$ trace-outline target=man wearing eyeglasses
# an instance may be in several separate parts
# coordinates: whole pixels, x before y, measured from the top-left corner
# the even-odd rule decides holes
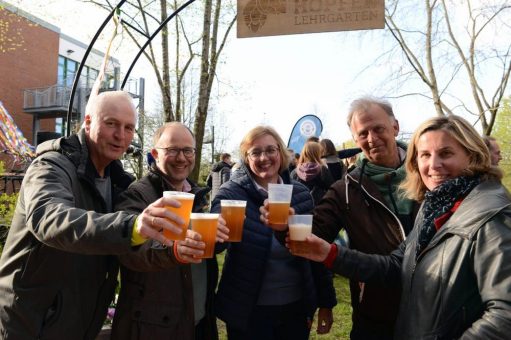
[[[218,269],[215,257],[202,262],[192,256],[202,254],[203,245],[199,235],[188,229],[185,241],[177,241],[172,248],[167,248],[156,242],[144,244],[145,251],[120,257],[121,267],[121,289],[115,314],[111,339],[217,339],[216,321],[212,308],[212,301],[218,275]],[[154,146],[151,152],[155,162],[147,175],[132,185],[122,195],[116,209],[136,213],[162,196],[165,190],[195,193],[193,212],[203,212],[209,205],[205,197],[210,188],[202,188],[188,178],[195,165],[195,138],[187,126],[177,122],[171,122],[164,125],[156,131],[154,138]],[[223,242],[228,236],[222,220],[218,227],[217,241]],[[183,264],[175,267],[169,260],[173,254]]]

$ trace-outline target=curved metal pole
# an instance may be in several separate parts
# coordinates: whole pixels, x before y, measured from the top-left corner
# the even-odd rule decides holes
[[[68,137],[70,134],[71,127],[70,125],[73,103],[79,80],[82,70],[93,46],[104,28],[113,16],[116,11],[123,5],[126,0],[121,0],[117,5],[110,13],[104,21],[96,33],[88,47],[84,55],[77,71],[73,82],[73,86],[71,92],[66,120],[67,121],[66,134]]]
[[[124,87],[135,64],[145,49],[154,38],[170,20],[171,20],[180,12],[185,8],[195,1],[196,0],[189,0],[181,6],[161,23],[160,25],[153,33],[148,39],[145,44],[141,47],[138,53],[127,71],[123,81],[121,85],[121,89],[124,89]]]

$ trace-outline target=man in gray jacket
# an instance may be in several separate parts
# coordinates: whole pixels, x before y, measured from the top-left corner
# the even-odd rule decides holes
[[[123,212],[111,213],[114,202],[119,193],[127,187],[132,180],[131,176],[124,172],[118,160],[130,145],[135,131],[136,113],[131,97],[127,93],[116,91],[103,93],[93,99],[86,113],[83,128],[76,134],[41,144],[36,151],[38,155],[28,169],[21,188],[12,223],[0,262],[0,338],[5,339],[94,339],[101,328],[117,283],[118,264],[115,255],[132,252],[149,237],[170,245],[159,231],[163,228],[177,231],[175,224],[183,223],[182,219],[164,209],[165,205],[180,205],[175,200],[161,199],[150,205],[139,216]]]

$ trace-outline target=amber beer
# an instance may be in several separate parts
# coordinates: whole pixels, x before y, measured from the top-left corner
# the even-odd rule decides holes
[[[232,200],[221,200],[221,214],[223,218],[226,222],[226,224],[229,229],[229,237],[227,241],[232,242],[240,242],[242,239],[244,220],[245,217],[246,201]]]
[[[181,227],[181,233],[179,234],[174,233],[166,229],[163,230],[163,235],[167,238],[171,240],[184,240],[186,236],[186,231],[188,228],[190,221],[190,216],[192,209],[195,195],[190,193],[174,191],[164,191],[163,196],[172,198],[180,202],[181,206],[178,208],[170,206],[166,206],[166,209],[176,214],[184,219],[185,223]]]
[[[276,225],[286,225],[288,220],[289,210],[290,206],[290,202],[269,202],[269,224]]]
[[[308,244],[305,241],[308,236],[311,235],[313,215],[290,215],[289,218],[289,245],[292,252],[307,253],[309,250]]]
[[[196,258],[212,258],[214,254],[215,243],[216,241],[217,227],[219,214],[203,213],[191,213],[191,225],[192,229],[201,235],[202,240],[205,244],[204,255]]]
[[[268,186],[268,192],[269,214],[268,218],[269,224],[274,225],[287,225],[291,198],[293,186],[286,184],[277,184],[269,183]]]

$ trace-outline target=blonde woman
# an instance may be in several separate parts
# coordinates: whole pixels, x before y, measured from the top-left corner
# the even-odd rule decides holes
[[[406,162],[407,178],[402,187],[410,198],[418,200],[422,203],[414,228],[407,239],[389,256],[368,255],[331,244],[313,235],[307,240],[314,249],[308,254],[297,254],[313,260],[320,261],[337,273],[362,282],[375,282],[387,285],[402,284],[401,301],[394,339],[509,339],[511,328],[511,202],[508,192],[500,183],[501,172],[491,164],[489,150],[475,129],[461,117],[453,116],[435,117],[423,123],[416,131],[408,148]]]
[[[291,205],[298,214],[310,213],[313,207],[311,196],[303,185],[290,180],[288,171],[289,155],[281,138],[273,128],[266,126],[259,126],[250,130],[244,137],[240,144],[240,152],[241,166],[219,190],[212,204],[212,212],[219,212],[221,200],[226,199],[247,201],[242,241],[221,246],[227,249],[224,265],[216,296],[216,309],[218,318],[225,322],[229,339],[257,340],[288,339],[308,339],[313,315],[318,306],[318,333],[328,333],[333,321],[331,308],[336,304],[331,275],[317,264],[291,255],[287,249],[277,241],[272,231],[259,220],[259,208],[267,196],[268,183],[294,184]]]

